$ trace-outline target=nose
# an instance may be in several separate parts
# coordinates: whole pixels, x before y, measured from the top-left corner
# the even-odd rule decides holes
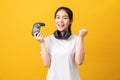
[[[63,22],[63,18],[60,18],[59,21],[62,22]]]

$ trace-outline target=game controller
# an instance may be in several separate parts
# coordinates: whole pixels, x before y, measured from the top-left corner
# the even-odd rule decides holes
[[[40,30],[41,26],[45,26],[45,24],[43,23],[35,23],[33,26],[32,31],[32,35],[33,37],[35,32],[40,32]]]

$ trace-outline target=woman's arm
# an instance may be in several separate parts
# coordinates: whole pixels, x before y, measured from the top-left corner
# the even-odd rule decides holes
[[[78,65],[81,65],[83,63],[84,59],[85,52],[84,51],[84,37],[87,33],[87,30],[86,29],[82,29],[81,31],[80,29],[79,36],[79,41],[77,46],[77,50],[75,56],[75,60]]]
[[[49,68],[50,66],[50,58],[46,47],[44,39],[42,35],[43,34],[38,33],[35,33],[34,37],[36,37],[34,38],[40,42],[41,49],[41,53],[40,51],[41,56],[44,66]],[[37,34],[37,37],[36,35]]]
[[[41,54],[40,52],[44,66],[49,68],[50,66],[50,58],[47,50],[44,42],[42,42],[41,45]]]

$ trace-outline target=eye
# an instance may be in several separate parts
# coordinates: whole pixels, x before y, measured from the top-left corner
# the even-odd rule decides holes
[[[57,15],[56,19],[60,19],[59,15],[58,17]]]
[[[64,17],[64,19],[68,19],[68,17]]]
[[[64,19],[69,19],[66,17],[64,17]]]

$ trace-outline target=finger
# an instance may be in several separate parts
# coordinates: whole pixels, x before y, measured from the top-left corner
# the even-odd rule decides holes
[[[38,40],[39,37],[38,36],[34,37]]]
[[[35,31],[34,36],[37,36],[38,32],[36,32]]]
[[[40,34],[40,38],[41,37],[44,35]]]
[[[35,38],[38,40],[40,36],[39,32]]]
[[[38,33],[37,36],[38,38],[40,35],[40,33]]]
[[[83,33],[87,33],[87,30],[86,29],[82,29],[81,32]]]
[[[38,33],[37,38],[38,40],[42,39],[43,35],[40,33]]]
[[[42,41],[43,37],[42,34],[40,38]]]

